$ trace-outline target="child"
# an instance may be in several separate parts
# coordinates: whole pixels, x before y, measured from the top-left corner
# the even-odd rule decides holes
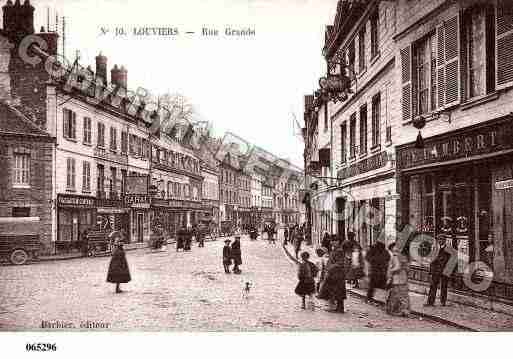
[[[317,257],[318,256],[319,257],[319,261],[317,263],[317,267],[319,268],[320,272],[319,278],[318,280],[316,290],[318,294],[320,290],[320,287],[326,276],[327,272],[327,265],[329,258],[329,253],[327,248],[321,247],[316,250]]]
[[[230,241],[228,238],[226,241],[225,239],[225,244],[223,248],[223,264],[225,272],[225,273],[229,274],[230,273],[231,257],[231,252]]]
[[[315,291],[315,277],[318,271],[316,266],[308,260],[309,258],[309,253],[304,251],[301,255],[302,261],[299,265],[298,274],[299,283],[297,285],[295,289],[296,294],[302,297],[302,309],[306,309],[306,296],[309,296],[311,304],[313,301],[313,295]]]

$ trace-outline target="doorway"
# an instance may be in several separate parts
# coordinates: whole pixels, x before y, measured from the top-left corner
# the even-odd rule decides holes
[[[144,217],[142,213],[137,213],[136,228],[137,242],[142,243],[144,240]]]

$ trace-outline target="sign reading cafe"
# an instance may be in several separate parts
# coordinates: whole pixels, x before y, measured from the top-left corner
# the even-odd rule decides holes
[[[482,126],[478,128],[474,128],[454,134],[450,134],[437,138],[425,140],[425,147],[421,149],[414,148],[412,144],[398,150],[398,168],[405,169],[446,161],[493,153],[501,151],[513,149],[513,124],[509,118],[508,120],[490,125]]]

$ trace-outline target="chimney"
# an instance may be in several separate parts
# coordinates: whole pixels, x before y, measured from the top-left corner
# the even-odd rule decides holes
[[[111,82],[117,87],[124,88],[122,89],[127,89],[127,71],[125,67],[124,66],[118,67],[116,64],[113,69],[111,71]]]
[[[96,58],[96,77],[97,79],[101,79],[106,86],[107,84],[107,57],[103,56],[101,52],[100,53]]]

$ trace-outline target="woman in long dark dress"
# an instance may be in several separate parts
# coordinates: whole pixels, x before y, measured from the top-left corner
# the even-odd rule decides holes
[[[309,253],[304,251],[301,255],[302,262],[299,264],[298,271],[298,277],[299,281],[295,289],[295,293],[302,298],[302,304],[301,308],[306,310],[306,296],[310,296],[310,300],[315,292],[315,281],[314,264],[309,261]]]
[[[107,282],[116,284],[116,293],[121,293],[120,283],[127,283],[131,281],[131,278],[127,261],[125,253],[122,242],[118,239],[115,243],[115,247],[112,256],[109,266],[107,278]]]
[[[239,236],[236,236],[234,241],[231,246],[231,254],[233,261],[234,265],[233,269],[233,273],[238,274],[242,273],[239,267],[242,263],[241,255],[240,238]]]

